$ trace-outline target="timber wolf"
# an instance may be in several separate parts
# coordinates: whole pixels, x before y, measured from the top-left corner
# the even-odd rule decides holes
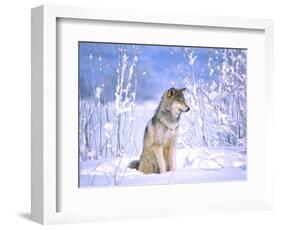
[[[176,170],[176,144],[178,132],[179,124],[180,117],[183,112],[188,112],[190,109],[188,105],[186,104],[183,92],[187,89],[184,88],[180,89],[171,88],[165,91],[159,104],[154,114],[154,115],[148,123],[145,129],[143,143],[143,150],[139,160],[133,161],[129,164],[129,168],[137,169],[145,174],[158,173],[163,173],[167,171],[172,171]]]

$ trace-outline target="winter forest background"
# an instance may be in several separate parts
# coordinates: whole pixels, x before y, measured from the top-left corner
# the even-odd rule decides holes
[[[207,182],[243,180],[247,178],[246,134],[247,114],[246,94],[247,50],[242,49],[182,47],[155,45],[141,45],[86,42],[79,42],[79,140],[80,144],[79,155],[79,187],[123,185],[134,185]],[[141,153],[144,130],[159,102],[164,91],[172,87],[186,87],[185,98],[191,110],[181,116],[180,127],[180,133],[177,146],[177,170],[173,172],[145,175],[138,171],[127,167],[131,160],[138,159]]]

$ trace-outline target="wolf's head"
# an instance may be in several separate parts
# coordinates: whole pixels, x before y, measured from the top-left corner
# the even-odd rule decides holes
[[[174,88],[170,88],[170,89],[166,91],[164,95],[164,99],[166,103],[166,107],[170,112],[176,116],[178,116],[183,112],[188,112],[190,109],[190,107],[186,104],[184,95],[183,92],[187,89],[185,88],[178,89]]]

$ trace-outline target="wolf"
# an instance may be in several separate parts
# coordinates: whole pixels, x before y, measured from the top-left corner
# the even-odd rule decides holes
[[[178,133],[180,117],[183,112],[188,112],[190,108],[185,101],[184,94],[185,88],[178,89],[174,88],[171,88],[165,91],[157,108],[153,116],[148,123],[145,129],[143,141],[143,150],[139,160],[132,161],[128,167],[132,169],[137,169],[145,174],[158,173],[163,173],[168,171],[172,171],[176,170],[176,144]]]

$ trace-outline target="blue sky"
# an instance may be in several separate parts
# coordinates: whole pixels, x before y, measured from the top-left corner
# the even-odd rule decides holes
[[[222,62],[222,51],[225,49],[211,48],[181,47],[172,46],[119,44],[109,43],[79,42],[79,57],[80,63],[79,73],[80,93],[81,97],[86,97],[91,96],[92,90],[103,83],[107,101],[114,100],[114,92],[117,82],[117,74],[116,70],[120,61],[120,48],[127,51],[129,66],[133,61],[134,56],[138,55],[138,61],[135,70],[135,76],[138,80],[137,89],[137,100],[150,100],[158,98],[167,89],[171,87],[184,87],[181,77],[191,76],[191,67],[188,63],[188,58],[184,52],[186,48],[195,55],[197,56],[194,67],[196,82],[200,79],[207,82],[218,81],[219,72],[215,72],[210,77],[210,71],[208,67],[208,63],[209,57],[212,57],[212,61],[215,65]]]

